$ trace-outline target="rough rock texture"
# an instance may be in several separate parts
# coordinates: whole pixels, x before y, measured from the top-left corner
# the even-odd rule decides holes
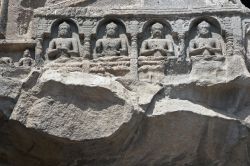
[[[11,118],[19,121],[32,128],[36,126],[40,129],[52,135],[68,138],[74,140],[96,139],[110,136],[124,124],[129,122],[132,118],[135,111],[136,111],[134,107],[131,103],[133,102],[133,93],[126,90],[122,85],[115,81],[110,79],[92,75],[75,72],[69,74],[56,71],[46,71],[40,78],[35,87],[28,91],[22,93],[16,106]]]
[[[179,166],[190,165],[195,166],[206,165],[249,166],[249,137],[250,131],[248,127],[249,121],[249,100],[250,96],[249,77],[238,77],[228,82],[222,83],[209,83],[200,82],[201,78],[195,81],[188,76],[177,84],[166,82],[161,85],[124,79],[110,78],[78,72],[68,72],[50,69],[45,71],[35,71],[24,81],[33,82],[29,87],[26,82],[9,121],[2,122],[1,130],[5,137],[1,137],[2,163],[12,165],[38,165],[125,165],[160,165]]]
[[[145,0],[141,1],[129,0],[62,0],[1,0],[0,33],[0,166],[250,166],[250,27],[250,11],[238,0]]]

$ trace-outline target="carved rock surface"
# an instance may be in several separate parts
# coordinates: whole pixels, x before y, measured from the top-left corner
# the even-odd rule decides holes
[[[0,0],[0,144],[0,166],[250,166],[250,11],[238,0],[69,0]]]

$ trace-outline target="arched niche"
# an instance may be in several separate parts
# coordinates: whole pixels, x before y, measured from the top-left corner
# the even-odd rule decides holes
[[[79,34],[79,31],[78,26],[74,20],[70,19],[57,19],[51,24],[50,28],[50,32],[44,35],[44,40],[43,45],[44,51],[43,49],[44,54],[43,55],[47,54],[46,53],[46,51],[49,46],[50,41],[53,39],[58,37],[58,33],[59,25],[65,22],[70,25],[71,35],[71,37],[76,39],[78,41],[78,45],[80,54],[80,56],[83,56],[83,50],[82,52],[83,47],[81,43],[82,43],[83,38],[83,34]],[[43,57],[44,59],[46,58],[44,57]]]
[[[175,42],[173,38],[173,30],[170,24],[170,23],[165,20],[161,19],[153,19],[151,20],[146,22],[139,30],[139,37],[138,42],[139,47],[138,50],[140,55],[140,50],[142,46],[143,41],[144,41],[151,38],[151,33],[152,25],[158,23],[162,25],[163,25],[163,39],[166,39],[172,42],[174,46],[174,49],[177,48]],[[176,50],[173,51],[175,52],[174,54],[176,55]]]
[[[110,17],[111,18],[105,18],[99,21],[96,26],[92,31],[93,40],[91,40],[91,44],[93,52],[95,52],[96,41],[99,39],[105,39],[106,37],[106,27],[108,24],[113,22],[114,23],[117,25],[118,25],[118,31],[119,37],[125,39],[127,42],[128,46],[128,50],[130,53],[130,40],[129,40],[125,24],[122,20]]]
[[[63,23],[64,22],[68,23],[70,25],[71,29],[72,37],[80,36],[79,35],[79,33],[77,24],[71,19],[59,19],[54,22],[52,24],[50,30],[51,28],[50,34],[51,38],[55,38],[58,37],[58,31],[59,25]]]
[[[108,18],[104,19],[98,22],[98,23],[94,29],[93,30],[93,35],[95,36],[96,40],[103,38],[105,38],[106,32],[106,27],[109,23],[113,22],[118,25],[118,29],[119,37],[125,37],[126,35],[126,28],[124,22],[118,19],[111,18]]]
[[[162,20],[155,19],[151,20],[145,23],[140,30],[140,35],[141,41],[148,39],[151,37],[151,28],[153,24],[158,23],[162,24],[164,28],[163,31],[163,36],[167,39],[171,39],[172,41],[172,28],[171,26],[167,21],[163,20]]]
[[[222,45],[222,53],[224,54],[226,53],[225,46],[225,32],[222,28],[221,24],[216,18],[207,16],[209,17],[203,17],[195,18],[195,19],[191,21],[189,28],[188,34],[186,42],[186,46],[188,49],[189,44],[192,39],[198,38],[198,30],[197,28],[200,23],[204,21],[205,21],[210,24],[211,36],[211,38],[214,38],[220,40]]]
[[[211,29],[212,37],[218,38],[222,38],[224,35],[224,33],[221,27],[221,25],[219,21],[215,18],[211,17],[201,17],[197,18],[192,21],[191,22],[189,28],[189,38],[193,39],[197,34],[197,28],[198,24],[199,24],[203,21],[204,21],[208,22],[211,26]]]

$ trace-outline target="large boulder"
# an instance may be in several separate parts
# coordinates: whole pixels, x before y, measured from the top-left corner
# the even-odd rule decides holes
[[[128,91],[118,82],[111,78],[107,78],[79,72],[73,72],[69,73],[53,70],[47,70],[46,72],[42,73],[36,85],[27,91],[23,91],[11,116],[11,119],[19,121],[27,127],[40,130],[52,135],[73,140],[81,140],[102,138],[110,136],[114,133],[124,124],[130,122],[136,112],[136,105],[133,104],[136,103],[135,93]]]

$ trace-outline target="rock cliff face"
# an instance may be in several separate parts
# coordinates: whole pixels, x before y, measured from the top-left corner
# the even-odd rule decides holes
[[[249,70],[250,12],[239,0],[201,1],[160,1],[80,0],[68,1],[48,0],[40,1],[14,0],[10,1],[2,0],[1,15],[0,63],[0,166],[250,166],[250,75]]]

